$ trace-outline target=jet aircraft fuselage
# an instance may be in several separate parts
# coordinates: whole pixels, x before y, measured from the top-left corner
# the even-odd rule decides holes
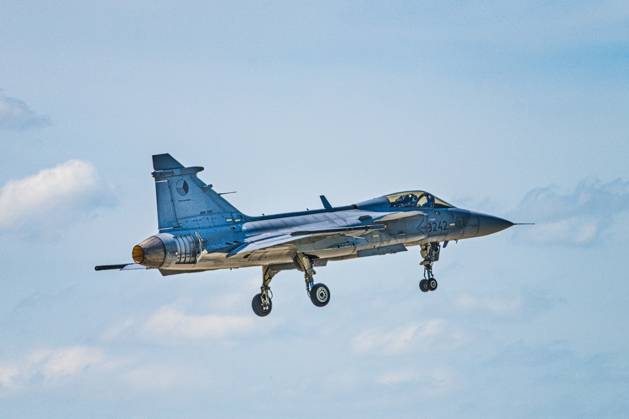
[[[299,250],[323,262],[406,251],[407,247],[433,242],[446,242],[487,235],[510,227],[513,223],[499,218],[454,207],[392,207],[385,197],[348,206],[254,217],[245,216],[228,218],[224,226],[193,229],[179,229],[165,230],[148,239],[149,245],[141,243],[136,248],[134,259],[140,265],[148,255],[158,261],[154,264],[148,261],[147,266],[160,269],[164,274],[280,264],[292,264],[295,254],[292,245],[282,246],[280,242],[289,237],[295,242],[299,241]],[[278,242],[277,246],[263,249],[256,252],[247,252],[247,242],[254,246],[258,240],[268,245]],[[154,241],[153,237],[158,238],[165,246]],[[177,251],[170,254],[165,253],[170,248]],[[426,192],[414,191],[406,193],[421,194]],[[316,234],[320,230],[327,234]]]
[[[261,316],[267,315],[271,309],[270,281],[281,270],[296,269],[304,272],[307,290],[313,303],[318,306],[328,305],[330,293],[326,285],[314,283],[314,266],[324,266],[330,261],[334,261],[401,252],[412,246],[420,246],[424,276],[420,283],[420,289],[425,292],[437,289],[437,282],[432,272],[433,263],[438,260],[442,242],[446,246],[448,242],[488,235],[505,229],[515,224],[504,219],[455,207],[428,192],[419,190],[394,193],[351,205],[333,207],[325,197],[321,196],[323,209],[259,216],[248,216],[238,210],[195,175],[204,169],[200,167],[185,167],[168,154],[153,155],[154,173],[157,201],[159,231],[133,247],[132,254],[133,264],[97,266],[96,270],[145,268],[157,269],[164,275],[170,275],[211,270],[261,266],[263,275],[261,291],[251,303],[255,313]]]

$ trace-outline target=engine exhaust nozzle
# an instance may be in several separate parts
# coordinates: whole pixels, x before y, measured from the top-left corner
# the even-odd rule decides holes
[[[166,248],[163,241],[159,238],[155,236],[151,236],[132,248],[132,257],[134,262],[151,268],[158,268],[162,266],[166,259]]]

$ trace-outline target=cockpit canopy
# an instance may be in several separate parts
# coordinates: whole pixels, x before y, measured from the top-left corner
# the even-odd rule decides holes
[[[390,206],[393,208],[409,208],[413,207],[424,208],[452,208],[452,205],[429,193],[424,191],[406,191],[388,195],[385,197],[388,201]]]

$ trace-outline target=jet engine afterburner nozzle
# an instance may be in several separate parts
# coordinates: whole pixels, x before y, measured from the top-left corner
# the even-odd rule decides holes
[[[164,243],[158,236],[151,236],[133,247],[132,254],[133,261],[138,264],[153,268],[158,268],[162,266],[166,259],[166,248]]]

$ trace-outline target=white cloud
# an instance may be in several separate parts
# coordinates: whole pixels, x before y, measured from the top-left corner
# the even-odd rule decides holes
[[[102,187],[96,169],[91,163],[79,160],[71,160],[49,169],[45,169],[31,176],[16,180],[10,180],[0,188],[0,229],[10,228],[28,221],[39,221],[43,219],[42,215],[47,214],[52,210],[61,209],[65,210],[76,209],[88,203],[101,204],[106,197],[108,190]]]
[[[0,397],[5,393],[10,393],[23,390],[28,391],[37,386],[53,387],[73,382],[80,379],[96,378],[99,382],[103,380],[113,380],[136,390],[167,390],[189,381],[194,372],[186,367],[171,365],[139,365],[135,360],[128,358],[114,357],[105,353],[100,347],[90,346],[69,346],[54,348],[42,348],[30,351],[20,358],[5,362],[0,362]]]
[[[9,390],[26,386],[38,380],[46,382],[53,382],[57,380],[78,375],[90,368],[106,368],[110,363],[100,348],[84,346],[73,346],[53,349],[48,348],[35,350],[26,355],[23,359],[10,363],[0,364],[0,390]]]
[[[43,375],[47,378],[58,378],[75,375],[81,372],[82,370],[91,366],[102,364],[104,360],[103,352],[100,349],[88,347],[79,347],[66,348],[54,351],[47,356],[42,368]]]
[[[529,234],[528,240],[537,243],[567,243],[581,246],[591,243],[597,238],[600,230],[600,224],[598,220],[590,219],[586,217],[571,217],[573,218],[564,219],[550,222],[540,223],[535,230],[535,234]]]
[[[488,312],[497,315],[502,315],[511,314],[519,311],[522,307],[522,301],[520,298],[496,297],[481,297],[465,294],[456,298],[454,302],[454,306],[459,309],[467,311],[477,311]]]
[[[149,317],[143,327],[143,332],[150,336],[159,338],[191,340],[196,339],[222,339],[227,337],[244,333],[253,329],[254,323],[253,319],[249,317],[230,315],[219,315],[211,314],[199,315],[187,314],[173,307],[163,307]]]
[[[365,353],[369,352],[390,355],[395,355],[405,352],[414,347],[420,347],[425,350],[432,348],[459,343],[463,338],[462,334],[451,330],[445,321],[440,319],[432,319],[417,323],[411,323],[392,329],[377,328],[368,330],[359,334],[353,338],[352,344],[355,352]]]
[[[16,366],[12,365],[0,365],[0,390],[14,387],[14,386],[18,379],[20,371]]]
[[[535,226],[518,229],[515,234],[519,238],[535,244],[549,244],[583,246],[591,244],[598,240],[606,240],[610,238],[610,234],[619,228],[624,229],[623,219],[629,212],[629,181],[618,179],[605,183],[591,179],[587,179],[580,182],[572,192],[564,192],[555,187],[536,188],[527,193],[512,217],[517,220],[537,222]]]
[[[31,109],[25,102],[19,99],[6,96],[0,89],[0,129],[23,130],[35,128],[42,128],[50,125],[50,121],[48,117],[43,115],[38,114]]]

